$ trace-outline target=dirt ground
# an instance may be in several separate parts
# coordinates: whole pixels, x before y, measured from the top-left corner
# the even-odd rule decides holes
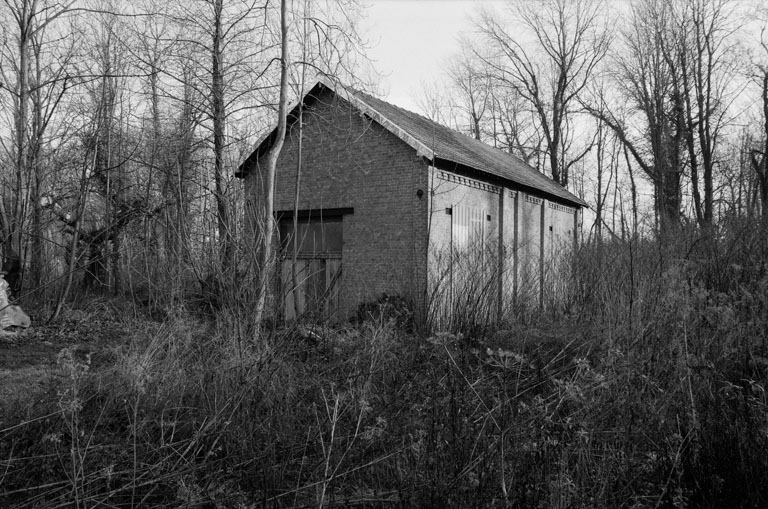
[[[18,404],[24,400],[33,403],[36,395],[45,390],[61,373],[56,359],[64,348],[72,348],[79,357],[91,356],[94,369],[109,361],[115,348],[119,348],[130,332],[129,324],[110,317],[108,311],[94,318],[94,313],[72,310],[66,313],[63,318],[53,324],[45,324],[45,317],[32,315],[32,326],[27,329],[12,328],[0,331],[0,429],[3,423],[3,408],[11,404]]]

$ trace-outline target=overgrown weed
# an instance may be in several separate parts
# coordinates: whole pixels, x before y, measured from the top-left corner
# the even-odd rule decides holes
[[[147,506],[292,507],[296,506],[617,507],[756,507],[767,503],[768,398],[766,392],[768,365],[768,277],[763,270],[766,241],[750,229],[698,236],[684,231],[677,242],[664,245],[648,240],[582,246],[571,261],[576,270],[566,289],[565,314],[545,310],[537,319],[527,315],[525,324],[511,317],[492,334],[485,325],[476,337],[448,331],[425,337],[412,334],[387,309],[367,309],[366,320],[354,327],[303,325],[273,330],[255,342],[233,314],[217,320],[175,315],[160,323],[147,319],[134,322],[131,338],[114,352],[115,364],[94,369],[77,350],[65,351],[45,399],[24,409],[0,433],[3,497],[6,505]]]

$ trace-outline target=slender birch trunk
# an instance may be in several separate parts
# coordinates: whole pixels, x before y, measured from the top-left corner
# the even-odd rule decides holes
[[[269,290],[274,264],[272,249],[273,235],[275,224],[273,212],[274,196],[274,189],[277,161],[284,144],[287,124],[288,82],[288,63],[289,56],[286,0],[281,0],[280,9],[281,27],[280,88],[278,108],[278,121],[275,140],[266,155],[267,167],[267,177],[264,184],[263,217],[261,225],[264,230],[261,236],[263,245],[259,251],[259,284],[257,301],[254,313],[255,336],[259,337],[261,321],[266,302],[266,297]]]

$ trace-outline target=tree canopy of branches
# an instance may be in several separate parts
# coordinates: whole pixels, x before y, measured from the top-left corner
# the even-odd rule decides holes
[[[20,298],[32,292],[61,304],[74,289],[144,292],[156,306],[178,302],[178,292],[188,293],[211,273],[224,274],[232,281],[242,280],[254,242],[243,228],[243,189],[233,173],[243,156],[270,125],[277,106],[300,94],[297,76],[321,72],[350,81],[367,62],[356,25],[361,11],[355,0],[338,0],[317,5],[297,1],[280,4],[257,0],[140,1],[131,4],[113,1],[6,0],[0,6],[5,31],[0,56],[0,110],[12,128],[0,133],[0,231],[3,256],[16,261],[26,275],[12,292]],[[292,47],[302,47],[302,57],[284,53]]]
[[[589,0],[548,0],[544,2],[513,2],[512,7],[514,21],[522,30],[511,31],[494,15],[485,12],[477,27],[494,50],[490,56],[478,52],[478,56],[492,70],[494,81],[504,84],[516,91],[529,102],[534,112],[537,126],[543,136],[549,172],[553,180],[564,186],[568,185],[570,168],[587,152],[566,159],[566,154],[572,140],[573,121],[572,116],[578,95],[584,90],[597,67],[608,51],[612,34],[601,14],[605,8],[601,2]]]
[[[610,192],[623,215],[621,196],[631,197],[631,231],[640,232],[638,222],[665,234],[690,221],[705,229],[713,226],[721,215],[753,213],[762,208],[764,171],[763,122],[763,91],[765,87],[765,42],[753,36],[759,30],[764,8],[755,16],[745,4],[726,0],[636,0],[626,3],[551,0],[534,2],[510,0],[506,18],[497,11],[481,11],[472,33],[465,34],[460,49],[446,67],[446,85],[433,85],[425,91],[422,109],[432,118],[518,156],[598,206],[597,224],[605,220],[606,192]],[[642,211],[646,196],[650,196],[650,216]],[[606,147],[617,143],[623,157]],[[595,230],[602,236],[604,222]],[[597,185],[584,187],[586,180]]]

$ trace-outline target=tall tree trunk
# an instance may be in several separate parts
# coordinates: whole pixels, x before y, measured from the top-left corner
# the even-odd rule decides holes
[[[629,154],[626,146],[624,146],[623,150],[627,166],[631,189],[632,208],[633,226],[633,238],[636,238],[638,233],[638,214],[637,193],[637,189],[635,181],[633,167],[629,158]]]
[[[12,249],[21,259],[23,268],[24,255],[23,236],[25,209],[25,199],[26,195],[24,181],[28,174],[27,161],[27,135],[29,96],[29,46],[32,33],[32,17],[34,13],[34,7],[29,0],[23,0],[17,13],[18,17],[19,39],[18,43],[19,57],[19,64],[17,82],[16,133],[15,148],[16,154],[16,198],[11,243]],[[17,296],[20,288],[13,289]]]
[[[297,142],[298,150],[296,171],[294,203],[293,212],[293,235],[292,244],[293,252],[291,268],[291,273],[293,293],[293,298],[294,316],[298,319],[300,312],[298,297],[298,281],[297,266],[299,249],[298,218],[302,164],[303,126],[303,102],[299,107],[299,112],[297,125],[298,127],[298,138]],[[298,93],[303,93],[303,90]]]
[[[214,0],[214,21],[212,59],[212,77],[211,102],[213,122],[214,156],[214,175],[215,195],[217,214],[217,223],[220,247],[220,261],[224,273],[228,273],[232,265],[232,235],[229,214],[229,208],[224,188],[224,181],[225,118],[226,120],[224,89],[224,58],[222,34],[223,0]]]
[[[266,155],[267,165],[267,177],[264,183],[264,197],[262,209],[261,226],[263,230],[261,237],[263,244],[259,252],[259,284],[257,300],[254,315],[255,335],[260,335],[260,327],[274,267],[274,263],[272,251],[273,235],[275,224],[273,211],[274,205],[274,189],[277,161],[284,143],[287,125],[288,87],[288,64],[289,54],[286,0],[281,0],[280,9],[281,42],[280,73],[280,87],[278,109],[278,121],[275,140]]]
[[[41,45],[39,35],[31,38],[31,49],[34,55],[34,91],[30,90],[30,101],[32,105],[30,134],[28,144],[27,167],[32,174],[31,204],[32,208],[30,269],[31,279],[30,284],[36,293],[42,288],[43,268],[43,239],[42,210],[41,199],[43,187],[43,170],[40,159],[42,146],[42,139],[44,131],[43,106],[41,86],[42,79],[41,58]]]
[[[299,87],[299,95],[302,99],[299,105],[299,111],[297,124],[298,130],[297,148],[298,148],[296,171],[293,216],[293,252],[291,268],[291,273],[293,292],[293,296],[294,316],[298,319],[300,312],[297,290],[298,290],[298,282],[297,265],[299,249],[298,226],[298,216],[300,200],[300,189],[302,169],[303,139],[303,112],[304,108],[303,97],[306,79],[307,45],[308,38],[307,21],[310,5],[308,1],[305,1],[304,6],[302,36],[302,63]]]
[[[180,251],[180,259],[185,262],[189,262],[189,205],[190,201],[189,192],[189,185],[192,159],[195,119],[194,121],[193,91],[192,87],[187,80],[184,85],[184,103],[180,125],[181,135],[181,147],[177,165],[178,171],[176,184],[177,188],[176,221],[176,228],[178,232],[178,243]]]
[[[768,67],[761,70],[762,89],[761,91],[763,122],[763,136],[761,150],[751,150],[751,163],[756,175],[758,185],[756,191],[759,197],[761,220],[764,227],[768,229]]]
[[[602,243],[602,232],[603,210],[604,201],[602,188],[604,168],[603,159],[604,152],[603,147],[602,121],[598,120],[598,130],[596,150],[597,191],[596,195],[595,222],[595,236],[598,244]]]
[[[681,187],[681,178],[679,154],[677,140],[673,140],[669,142],[671,146],[667,149],[672,151],[671,160],[665,165],[660,173],[660,198],[661,202],[660,211],[661,230],[663,235],[671,234],[676,230],[680,223]]]
[[[60,292],[52,313],[47,322],[51,322],[57,319],[67,299],[73,283],[73,277],[77,266],[78,252],[78,246],[84,213],[86,206],[86,198],[89,191],[89,170],[93,171],[97,163],[99,146],[98,142],[94,144],[93,154],[88,161],[89,155],[87,153],[83,165],[80,180],[80,201],[77,212],[72,241],[70,245],[70,253],[65,283]]]
[[[691,179],[691,184],[694,210],[698,224],[703,225],[704,221],[704,215],[702,211],[699,177],[699,168],[698,155],[694,137],[693,127],[695,124],[692,111],[691,96],[691,86],[685,47],[678,50],[680,58],[680,75],[682,82],[682,87],[680,90],[675,79],[675,94],[678,99],[678,103],[684,105],[685,118],[682,122],[678,122],[678,129],[682,129],[685,133],[684,137],[688,153]]]
[[[30,286],[36,290],[40,289],[43,276],[43,234],[41,197],[43,186],[43,170],[39,159],[41,146],[40,145],[42,117],[39,90],[34,94],[38,96],[33,101],[33,114],[32,137],[28,152],[28,168],[32,171],[33,184],[31,192],[32,210],[30,271],[31,275]]]

